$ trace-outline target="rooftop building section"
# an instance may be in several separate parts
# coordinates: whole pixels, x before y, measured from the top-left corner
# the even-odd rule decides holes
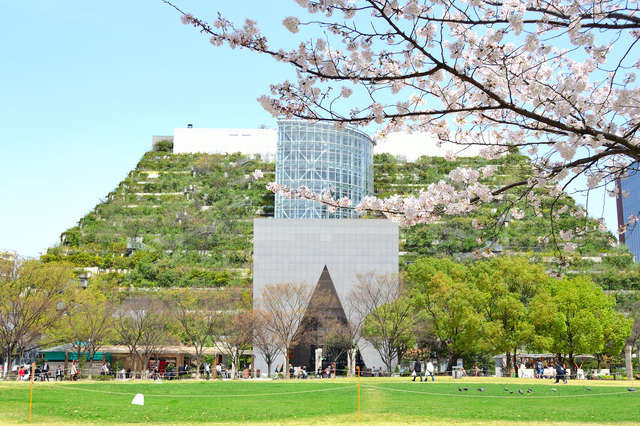
[[[403,132],[389,134],[385,140],[379,139],[375,148],[375,154],[387,153],[401,157],[405,157],[407,162],[414,163],[420,156],[439,157],[444,157],[449,150],[460,157],[471,157],[478,156],[481,146],[468,146],[449,143],[443,143],[438,147],[438,139],[433,135],[426,133],[415,133],[411,134]]]
[[[16,260],[16,256],[17,256],[15,252],[7,251],[0,251],[0,277],[8,277],[12,275],[14,270]]]
[[[189,128],[176,128],[174,132],[173,143],[174,141],[173,152],[177,154],[199,153],[218,154],[241,152],[245,154],[268,156],[275,156],[277,145],[276,129],[215,129],[195,128],[191,127]]]
[[[157,142],[159,142],[165,140],[173,142],[174,140],[174,136],[152,136],[152,147],[155,147]]]
[[[173,152],[178,154],[203,153],[226,153],[241,152],[245,154],[259,154],[266,158],[276,158],[278,135],[276,129],[215,129],[195,128],[191,126],[186,128],[176,128],[173,136],[152,136],[152,147],[160,140],[169,140],[174,142]],[[449,150],[461,157],[478,156],[479,146],[467,146],[443,143],[438,148],[436,136],[424,133],[412,133],[400,132],[389,135],[385,140],[380,140],[376,142],[375,138],[370,138],[374,144],[374,154],[389,153],[395,156],[403,157],[409,162],[414,162],[421,156],[430,156],[443,157]],[[321,125],[332,129],[337,132],[330,123]],[[364,132],[352,129],[351,131],[367,136]]]
[[[14,262],[16,257],[16,253],[15,252],[7,251],[3,251],[1,252],[0,253],[0,261],[13,262]]]
[[[332,188],[335,199],[349,198],[355,206],[362,198],[373,194],[373,149],[375,142],[366,134],[358,130],[350,128],[338,130],[332,125],[318,122],[314,123],[297,120],[278,120],[278,149],[276,161],[276,182],[292,188],[299,188],[304,186],[316,193],[322,193]],[[275,207],[275,218],[348,218],[357,216],[356,211],[341,209],[334,213],[329,212],[328,206],[312,201],[284,197],[277,193]]]

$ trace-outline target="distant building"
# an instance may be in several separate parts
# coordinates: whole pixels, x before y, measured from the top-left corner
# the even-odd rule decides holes
[[[0,277],[9,277],[13,275],[14,267],[15,267],[16,253],[9,251],[0,252]]]
[[[343,307],[346,295],[358,284],[358,273],[393,274],[398,273],[399,254],[398,250],[399,226],[385,219],[357,219],[358,215],[353,210],[343,209],[331,214],[327,206],[316,202],[285,198],[277,195],[275,202],[275,219],[254,219],[253,294],[256,299],[260,298],[266,285],[287,282],[306,283],[317,291],[325,291],[337,298],[336,304],[329,309],[331,316],[338,320],[345,317]],[[373,195],[373,153],[390,153],[411,162],[422,156],[444,156],[449,150],[460,156],[476,156],[478,151],[450,144],[438,147],[435,137],[424,134],[393,134],[379,147],[374,138],[355,128],[340,130],[328,123],[281,119],[277,121],[277,130],[259,129],[198,129],[193,127],[176,129],[173,139],[173,153],[230,153],[239,152],[250,155],[258,154],[276,159],[276,182],[292,188],[308,187],[312,191],[320,194],[332,187],[336,200],[347,196],[355,206],[364,196]],[[330,350],[318,341],[314,344],[301,344],[291,349],[290,360],[294,366],[305,365],[311,368],[318,349]],[[370,345],[360,344],[360,359],[367,368],[383,365],[379,354]],[[255,367],[264,371],[267,366],[262,354],[256,352]],[[322,368],[331,361],[342,365],[342,360],[323,359]]]
[[[640,213],[640,171],[639,169],[640,163],[634,163],[629,169],[626,177],[618,180],[617,209],[619,226],[626,224],[631,214],[637,217]],[[625,233],[619,235],[620,243],[626,244],[634,256],[634,261],[640,261],[640,228],[637,223],[630,226]]]

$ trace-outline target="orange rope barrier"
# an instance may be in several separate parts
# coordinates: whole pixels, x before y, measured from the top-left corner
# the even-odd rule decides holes
[[[31,423],[32,413],[32,402],[33,392],[34,372],[36,364],[34,363],[32,363],[31,374],[31,382],[30,401],[29,421],[29,423]]]

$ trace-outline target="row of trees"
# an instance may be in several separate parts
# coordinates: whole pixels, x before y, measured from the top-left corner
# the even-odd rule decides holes
[[[454,263],[449,260],[419,260],[407,270],[409,282],[407,293],[422,323],[425,344],[444,351],[448,356],[450,370],[459,356],[480,353],[507,353],[507,365],[522,348],[538,352],[549,352],[568,359],[570,365],[574,365],[574,356],[578,354],[594,354],[600,359],[605,355],[619,355],[631,330],[632,320],[615,311],[615,299],[585,277],[566,278],[560,281],[550,278],[542,268],[523,258],[500,257],[466,266]]]
[[[542,267],[524,258],[500,257],[465,265],[445,259],[420,259],[410,266],[404,277],[393,275],[359,274],[351,292],[342,298],[344,317],[331,319],[321,317],[334,302],[328,299],[324,307],[306,312],[306,316],[316,316],[315,333],[301,326],[305,307],[311,305],[305,296],[292,308],[290,299],[280,292],[284,284],[270,286],[268,303],[259,307],[264,310],[283,300],[289,300],[288,308],[274,308],[269,314],[276,317],[285,312],[295,313],[289,337],[281,337],[277,347],[289,348],[306,339],[322,345],[337,358],[346,352],[350,371],[354,370],[356,350],[370,344],[379,354],[389,373],[397,360],[401,360],[410,353],[437,354],[440,359],[447,358],[449,371],[460,357],[503,353],[507,354],[507,364],[518,365],[515,359],[520,351],[552,353],[574,365],[575,354],[593,354],[600,362],[608,356],[618,356],[628,339],[633,339],[632,324],[639,318],[629,309],[629,317],[616,311],[616,300],[586,277],[578,276],[559,281],[550,277]],[[310,289],[304,294],[304,286],[286,285],[295,287],[295,294],[311,297]]]
[[[0,342],[3,358],[10,363],[17,358],[21,363],[26,352],[45,345],[70,344],[79,359],[89,359],[89,372],[96,353],[106,344],[118,344],[127,346],[136,371],[144,368],[152,357],[162,352],[167,346],[181,343],[194,345],[199,366],[204,348],[214,346],[231,357],[233,365],[237,367],[242,351],[250,348],[254,330],[254,314],[246,297],[242,298],[240,293],[229,291],[195,291],[188,289],[178,289],[155,294],[117,292],[97,280],[85,290],[75,279],[73,266],[62,262],[42,263],[35,260],[18,259],[15,263],[5,261],[0,266]]]
[[[404,279],[396,275],[359,274],[352,291],[339,299],[303,283],[267,284],[252,304],[249,295],[228,290],[176,289],[159,292],[113,292],[98,282],[86,289],[73,284],[73,267],[62,263],[42,263],[32,260],[21,260],[0,274],[0,343],[5,359],[22,359],[25,352],[44,344],[71,343],[80,360],[86,356],[91,361],[105,344],[125,345],[134,364],[133,371],[144,370],[150,359],[158,356],[169,345],[186,344],[194,348],[198,375],[206,348],[215,347],[230,358],[233,371],[238,368],[242,354],[251,348],[264,355],[269,368],[279,355],[283,355],[286,371],[290,351],[301,345],[321,346],[336,358],[347,355],[349,371],[354,372],[356,351],[369,344],[377,350],[388,371],[411,350],[418,349],[424,354],[435,353],[448,357],[449,370],[459,357],[490,353],[506,353],[509,364],[521,349],[554,353],[567,358],[572,366],[576,354],[595,354],[599,360],[608,355],[618,355],[631,333],[633,321],[614,311],[615,300],[585,277],[551,279],[542,268],[523,258],[502,257],[463,265],[444,259],[420,259],[410,266]]]
[[[73,268],[63,263],[41,265],[36,260],[25,260],[19,259],[14,262],[0,261],[0,346],[4,359],[12,360],[16,357],[21,359],[28,350],[38,347],[43,335],[61,322],[64,312],[60,305],[64,300],[71,300],[73,291],[69,284],[73,276]]]
[[[632,332],[632,324],[639,322],[634,310],[629,309],[629,318],[615,310],[616,300],[586,277],[578,276],[559,281],[550,277],[542,267],[524,258],[500,257],[465,265],[445,259],[422,258],[411,265],[404,277],[371,273],[359,274],[351,292],[343,298],[344,316],[332,322],[325,320],[320,342],[337,357],[347,351],[350,371],[355,367],[355,350],[370,344],[378,353],[390,374],[396,361],[415,354],[427,357],[434,353],[448,361],[449,371],[460,357],[503,353],[507,354],[507,364],[518,365],[515,359],[520,351],[552,353],[574,365],[575,354],[594,354],[600,362],[608,356],[618,356],[626,342],[633,344],[638,340]]]
[[[267,285],[253,307],[247,294],[231,290],[173,289],[160,292],[119,292],[106,281],[94,279],[86,290],[74,278],[74,266],[63,262],[42,263],[36,260],[18,259],[15,263],[3,262],[0,277],[0,345],[4,359],[10,363],[17,358],[21,364],[26,352],[43,346],[69,343],[79,359],[88,359],[90,372],[94,357],[105,345],[118,344],[127,346],[135,371],[144,370],[150,359],[157,356],[168,346],[182,343],[194,347],[198,375],[206,348],[215,347],[230,358],[233,369],[237,369],[244,351],[253,348],[264,355],[270,366],[281,353],[288,360],[289,349],[310,342],[329,345],[338,357],[348,350],[351,369],[355,368],[355,352],[362,333],[366,315],[374,309],[390,303],[399,297],[397,278],[364,276],[358,291],[354,290],[345,303],[348,318],[330,318],[328,309],[336,305],[336,299],[303,283],[281,283]],[[377,330],[385,335],[380,342],[387,342],[386,330],[383,324]],[[382,347],[389,347],[391,358],[395,346],[381,343]]]

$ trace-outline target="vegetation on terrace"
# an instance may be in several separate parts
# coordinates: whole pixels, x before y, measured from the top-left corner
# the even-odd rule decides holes
[[[79,267],[94,267],[103,270],[118,270],[125,285],[170,287],[195,286],[249,286],[251,281],[252,239],[252,218],[272,213],[274,197],[261,184],[254,184],[251,174],[255,169],[262,169],[267,176],[274,173],[274,164],[240,154],[199,154],[179,155],[163,152],[152,151],[144,155],[134,170],[108,195],[106,200],[80,219],[77,225],[61,234],[61,244],[49,250],[41,259],[47,263],[64,259]]]
[[[578,218],[570,215],[570,211],[579,207],[571,197],[560,201],[552,199],[542,205],[540,217],[531,209],[525,211],[525,217],[520,220],[513,220],[505,202],[525,195],[517,192],[505,195],[501,201],[483,205],[471,214],[463,216],[443,217],[441,221],[431,224],[423,224],[401,229],[401,268],[423,257],[447,257],[461,261],[469,259],[474,251],[482,251],[489,247],[496,253],[522,254],[539,261],[550,260],[556,253],[553,239],[559,230],[585,228],[586,232],[578,238],[579,243],[575,253],[566,254],[570,271],[589,274],[596,282],[608,290],[629,289],[640,289],[640,274],[633,266],[633,258],[626,248],[612,248],[608,241],[614,237],[610,232],[601,232],[595,219],[586,217]],[[441,157],[420,157],[415,163],[409,163],[400,158],[387,154],[375,155],[375,191],[380,198],[395,195],[418,195],[420,189],[440,180],[448,180],[448,175],[455,167],[468,167],[476,169],[490,165],[496,166],[497,170],[492,176],[479,179],[482,183],[495,187],[499,187],[531,177],[531,166],[527,157],[514,153],[497,160],[485,160],[479,157],[460,157],[455,161],[449,161]],[[568,208],[553,221],[555,229],[549,229],[549,218],[551,203],[556,203],[556,210],[565,204]],[[500,219],[495,224],[479,230],[471,224],[474,219],[488,225],[496,216]],[[538,238],[546,236],[550,239],[548,243]],[[549,192],[549,187],[539,191]]]
[[[275,162],[240,154],[171,154],[170,146],[156,145],[162,149],[146,153],[134,169],[102,202],[61,235],[61,244],[50,249],[41,259],[46,262],[65,260],[77,267],[92,267],[111,274],[111,278],[125,286],[144,287],[250,287],[252,280],[252,248],[253,218],[273,215],[274,195],[250,177],[254,169],[261,169],[273,181]],[[550,235],[548,217],[549,205],[542,205],[542,218],[527,210],[523,220],[513,220],[504,204],[497,202],[482,207],[469,215],[443,218],[440,222],[401,229],[401,268],[422,257],[449,257],[456,260],[469,259],[474,251],[490,247],[498,253],[523,253],[542,260],[555,254],[553,242],[540,242],[538,236]],[[412,164],[388,154],[378,154],[374,157],[375,192],[380,196],[416,194],[430,183],[448,179],[449,172],[457,167],[481,167],[492,164],[498,168],[493,176],[480,179],[484,183],[499,186],[530,177],[530,167],[527,157],[515,153],[501,159],[488,161],[477,157],[459,157],[455,162],[439,157],[422,157]],[[563,201],[569,208],[554,221],[558,229],[587,228],[575,255],[569,259],[574,270],[585,272],[606,289],[640,289],[640,276],[637,271],[629,271],[632,257],[625,249],[613,249],[609,244],[610,232],[599,232],[596,220],[569,216],[569,211],[576,206],[572,198]],[[479,230],[472,225],[473,218],[488,224],[497,214],[500,218],[496,225]],[[510,193],[505,199],[520,196]]]

